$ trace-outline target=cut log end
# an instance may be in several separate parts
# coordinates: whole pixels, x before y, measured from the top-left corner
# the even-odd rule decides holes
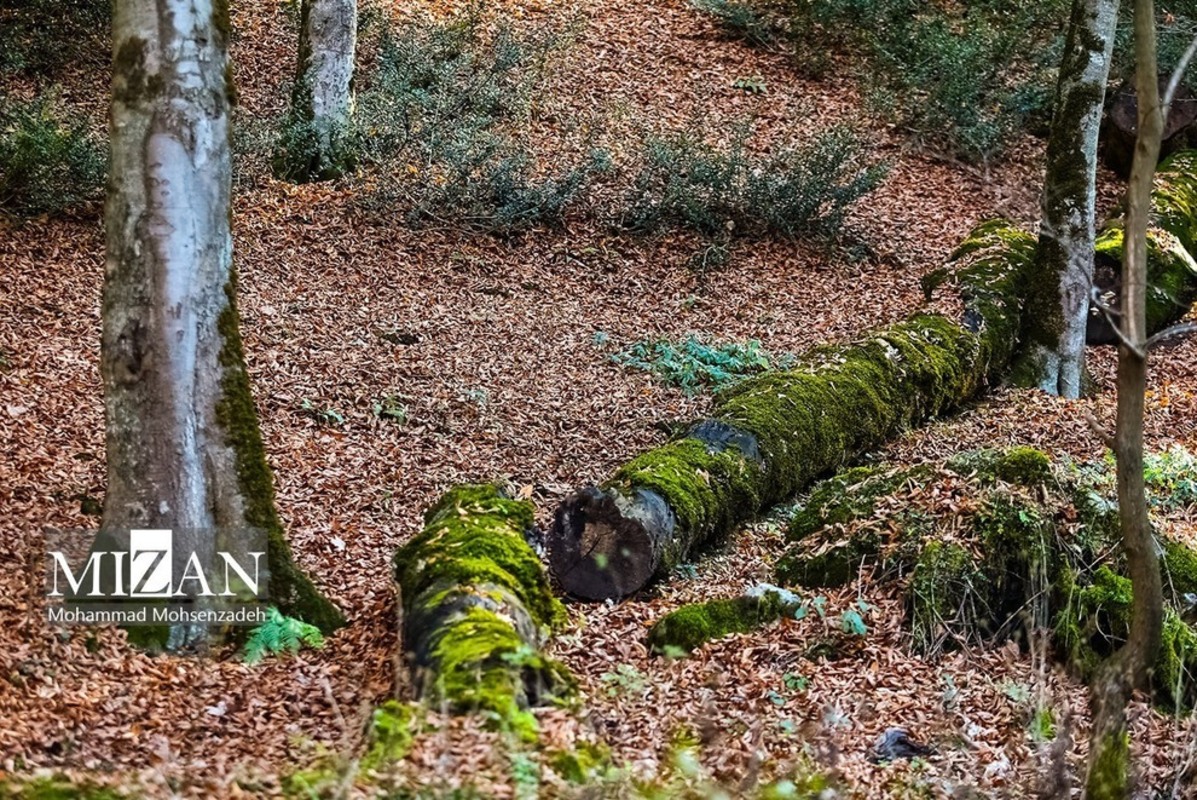
[[[557,510],[548,538],[548,545],[551,570],[565,592],[583,599],[596,600],[624,597],[637,591],[649,582],[657,568],[652,527],[661,521],[661,514],[670,514],[662,501],[656,497],[657,513],[644,514],[646,506],[651,507],[653,498],[638,497],[630,500],[613,491],[589,487],[567,498]]]
[[[1108,166],[1124,179],[1129,175],[1137,137],[1138,106],[1135,88],[1132,80],[1120,88],[1111,102],[1103,135],[1103,155]],[[1162,136],[1160,158],[1165,157],[1177,151],[1191,146],[1197,135],[1197,97],[1182,84],[1173,100]],[[1164,95],[1170,75],[1161,75],[1159,79],[1160,95]]]

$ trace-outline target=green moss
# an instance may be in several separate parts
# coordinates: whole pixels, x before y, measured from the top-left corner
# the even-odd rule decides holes
[[[978,450],[960,454],[948,460],[946,464],[947,468],[966,476],[974,475],[987,483],[996,480],[1028,486],[1043,486],[1052,482],[1053,477],[1051,460],[1044,452],[1028,446],[1015,446],[1007,448]]]
[[[536,647],[542,631],[559,625],[565,618],[564,608],[551,592],[543,566],[522,535],[533,523],[534,508],[528,502],[507,499],[495,485],[465,485],[452,488],[427,512],[424,530],[396,553],[393,563],[405,610],[405,646],[416,656],[426,699],[445,702],[458,711],[488,713],[497,726],[511,729],[523,738],[535,737],[536,722],[525,707],[550,697],[561,698],[571,693],[574,682],[562,665],[544,656]]]
[[[1189,150],[1176,153],[1161,164],[1156,173],[1152,198],[1155,220],[1158,225],[1177,237],[1186,250],[1197,257],[1197,151]]]
[[[789,550],[778,562],[775,569],[776,580],[782,585],[809,588],[824,588],[841,586],[858,577],[862,566],[876,562],[881,548],[881,541],[872,531],[853,536],[837,546],[806,549],[800,547]]]
[[[1197,262],[1185,248],[1178,237],[1160,227],[1148,230],[1147,243],[1147,278],[1149,286],[1146,299],[1146,320],[1149,333],[1157,332],[1183,317],[1197,295]],[[1121,220],[1117,220],[1106,227],[1096,241],[1096,251],[1099,256],[1120,264],[1124,245],[1124,232]]]
[[[982,570],[980,560],[960,544],[932,541],[925,546],[916,564],[907,591],[908,614],[916,650],[922,653],[936,652],[945,641],[975,641],[982,636],[992,634],[989,622],[994,617],[988,606],[988,594],[985,575]]]
[[[452,488],[427,512],[424,530],[396,553],[393,563],[397,580],[402,588],[404,602],[409,608],[431,587],[496,585],[505,587],[517,596],[540,625],[554,627],[565,619],[564,607],[553,595],[540,560],[522,536],[532,527],[534,510],[530,503],[508,499],[493,485],[461,485]]]
[[[840,472],[818,485],[804,504],[792,515],[786,534],[789,541],[796,542],[826,527],[843,524],[872,516],[879,498],[891,493],[911,480],[921,480],[929,476],[930,470],[920,467],[884,471],[874,467],[855,467]]]
[[[296,565],[277,513],[272,475],[267,462],[258,419],[245,362],[236,303],[236,275],[225,286],[227,302],[218,319],[217,327],[223,345],[219,356],[222,395],[216,406],[216,420],[224,434],[226,443],[235,453],[238,488],[244,503],[243,515],[245,524],[267,535],[271,601],[286,615],[301,619],[329,633],[345,624],[344,617],[336,607],[320,594],[310,580]],[[241,520],[217,520],[223,524],[239,524]]]
[[[58,800],[125,800],[141,796],[140,793],[131,794],[118,792],[112,789],[85,782],[74,782],[67,778],[55,776],[38,778],[25,782],[16,778],[0,779],[0,800]]]
[[[372,715],[367,752],[361,762],[361,768],[366,771],[377,770],[402,760],[409,750],[420,727],[419,710],[411,704],[403,703],[390,699],[375,709]]]
[[[1085,797],[1089,800],[1123,800],[1131,796],[1129,735],[1124,729],[1110,734],[1100,740],[1097,746],[1097,752],[1090,754],[1090,764],[1086,784]]]
[[[765,591],[758,596],[743,596],[731,599],[722,599],[684,606],[662,617],[650,629],[648,640],[652,652],[669,654],[674,648],[690,652],[706,642],[735,633],[748,633],[774,621],[795,610],[778,593]]]
[[[114,56],[113,73],[114,98],[125,105],[134,105],[144,102],[160,93],[165,85],[159,73],[148,74],[146,67],[148,42],[141,37],[129,37],[120,44]]]
[[[585,785],[600,777],[612,767],[612,757],[609,749],[606,745],[580,741],[570,750],[563,750],[549,753],[547,759],[548,766],[560,777],[574,785]]]
[[[1172,540],[1164,539],[1162,543],[1163,547],[1163,575],[1166,588],[1170,587],[1177,595],[1192,594],[1197,594],[1197,552],[1183,544]]]
[[[734,450],[721,450],[696,439],[682,438],[639,456],[621,468],[608,485],[631,491],[632,487],[649,489],[661,495],[677,517],[678,524],[695,533],[693,544],[701,544],[712,536],[725,532],[737,522],[756,512],[761,505],[760,490],[762,472],[759,464]],[[665,553],[669,568],[684,561],[685,553]]]

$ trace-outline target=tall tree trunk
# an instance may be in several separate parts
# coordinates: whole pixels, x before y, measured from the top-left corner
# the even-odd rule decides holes
[[[1119,7],[1119,0],[1073,0],[1071,19],[1056,92],[1055,107],[1047,150],[1047,168],[1042,199],[1042,217],[1026,323],[1028,347],[1020,377],[1021,381],[1067,398],[1080,396],[1090,292],[1094,271],[1096,175],[1098,139]]]
[[[276,160],[276,171],[281,177],[301,182],[337,178],[353,165],[346,141],[352,109],[352,89],[357,33],[357,0],[302,0],[298,68],[292,102],[289,138],[282,145]]]
[[[168,528],[176,531],[176,548],[212,552],[217,531],[257,528],[269,536],[270,593],[278,608],[329,630],[342,622],[339,613],[294,565],[275,509],[271,475],[266,461],[239,337],[230,224],[229,114],[233,90],[227,50],[229,27],[226,3],[189,0],[119,0],[114,4],[110,174],[106,210],[106,270],[103,301],[102,372],[105,396],[108,484],[102,529],[110,533],[136,528]],[[183,644],[197,633],[173,630],[171,645]]]
[[[1147,232],[1152,209],[1151,192],[1164,124],[1157,78],[1155,20],[1152,0],[1136,0],[1134,25],[1139,131],[1128,189],[1121,311],[1122,343],[1119,350],[1117,427],[1115,439],[1119,516],[1133,590],[1132,619],[1127,643],[1115,654],[1092,686],[1093,719],[1087,786],[1088,800],[1130,797],[1129,745],[1125,709],[1134,689],[1145,687],[1150,681],[1149,669],[1159,648],[1163,618],[1161,576],[1146,504],[1143,458],[1143,429],[1147,366],[1146,296],[1147,292]]]

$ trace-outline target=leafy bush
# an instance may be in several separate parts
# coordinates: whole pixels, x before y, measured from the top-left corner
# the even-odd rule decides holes
[[[401,197],[409,202],[411,221],[449,219],[481,230],[505,232],[560,219],[567,205],[578,197],[594,173],[606,168],[605,154],[595,152],[584,163],[566,166],[550,174],[542,174],[524,136],[514,133],[529,122],[535,86],[545,60],[557,43],[557,37],[539,30],[521,37],[505,26],[489,36],[475,15],[447,23],[411,22],[395,34],[384,35],[371,87],[359,97],[358,140],[362,161],[376,167],[382,179],[377,201],[386,204]]]
[[[712,236],[777,234],[792,237],[801,234],[835,235],[840,231],[848,207],[878,186],[887,169],[866,159],[860,142],[848,129],[836,128],[820,133],[808,144],[785,146],[763,157],[747,151],[747,126],[743,126],[725,149],[708,145],[699,135],[685,131],[646,141],[642,167],[635,180],[622,221],[627,228],[644,231],[675,224]]]
[[[68,122],[55,108],[53,95],[47,94],[30,103],[13,102],[0,97],[0,209],[23,217],[59,211],[99,196],[106,171],[106,155],[99,144],[88,133],[81,122]]]
[[[1197,505],[1197,456],[1180,446],[1176,445],[1166,451],[1144,454],[1144,472],[1151,502],[1155,506],[1169,508],[1180,508]]]
[[[84,58],[98,66],[106,65],[110,58],[107,37],[111,15],[111,0],[0,0],[0,70],[42,75],[52,74],[68,63]]]
[[[283,615],[277,608],[270,607],[267,621],[253,630],[244,646],[242,656],[247,664],[256,664],[269,655],[290,652],[297,652],[304,646],[319,648],[324,647],[324,639],[319,629],[314,626],[297,619]]]
[[[963,4],[938,4],[909,0],[691,0],[696,7],[715,16],[726,31],[757,46],[788,48],[801,69],[817,73],[830,66],[829,45],[854,55],[871,107],[909,129],[917,139],[978,162],[998,154],[1013,132],[1023,127],[1045,128],[1070,7],[1066,0],[992,0]]]
[[[746,377],[772,368],[786,366],[789,357],[774,357],[756,340],[709,345],[692,335],[678,343],[663,339],[639,342],[611,356],[616,363],[650,372],[664,383],[678,387],[691,394],[704,389],[718,389]]]

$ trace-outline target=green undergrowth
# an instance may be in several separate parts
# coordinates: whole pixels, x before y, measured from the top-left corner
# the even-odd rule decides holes
[[[26,781],[13,776],[0,779],[0,800],[133,800],[142,796],[139,792],[120,791],[86,782],[76,782],[64,776],[41,777]]]
[[[716,390],[730,385],[746,377],[786,365],[793,360],[787,356],[776,356],[765,349],[757,339],[740,342],[709,343],[693,334],[677,342],[667,339],[648,340],[637,342],[611,355],[611,359],[621,365],[649,372],[661,382],[681,389],[688,394],[695,394],[705,390]]]
[[[537,724],[528,707],[558,701],[572,694],[573,681],[563,666],[542,654],[538,646],[548,631],[564,622],[564,608],[551,592],[542,564],[523,537],[534,521],[532,504],[510,499],[492,485],[463,485],[452,488],[426,513],[424,530],[395,554],[393,565],[404,607],[404,641],[423,697],[430,702],[443,702],[460,712],[483,712],[499,727],[509,726],[534,739]]]
[[[106,172],[106,154],[101,144],[89,132],[85,124],[71,119],[56,93],[46,93],[29,102],[21,102],[0,93],[0,212],[20,217],[28,217],[65,211],[100,197]]]
[[[692,0],[694,7],[715,17],[726,33],[751,45],[788,53],[799,70],[815,77],[846,65],[856,75],[869,109],[890,119],[913,139],[973,161],[989,160],[1001,153],[1021,130],[1045,131],[1069,8],[1060,0],[1045,3],[992,1],[951,5],[921,3],[916,0],[822,0],[816,3],[787,0]]]
[[[752,126],[741,122],[727,145],[708,144],[706,133],[699,125],[665,135],[646,137],[640,165],[620,219],[622,227],[635,231],[652,231],[671,226],[686,228],[714,238],[777,236],[838,236],[849,209],[874,190],[885,176],[888,169],[870,156],[861,140],[845,128],[824,130],[810,139],[775,142],[766,155],[753,152],[748,145]]]
[[[257,664],[268,656],[296,652],[305,647],[320,649],[324,646],[325,640],[319,628],[292,617],[285,616],[274,606],[268,610],[268,621],[253,629],[243,646],[242,657],[247,664]]]
[[[1130,609],[1130,582],[1125,576],[1116,505],[1105,496],[1107,468],[1054,463],[1043,453],[1028,447],[963,452],[941,463],[899,467],[882,465],[850,469],[819,485],[791,519],[788,536],[792,544],[777,564],[777,578],[781,584],[806,588],[842,585],[865,570],[876,581],[903,579],[907,622],[915,649],[924,653],[1024,636],[1028,629],[1050,629],[1058,656],[1086,678],[1126,640]],[[1192,705],[1197,698],[1197,634],[1180,618],[1178,601],[1197,579],[1197,551],[1165,537],[1161,539],[1165,585],[1174,587],[1166,614],[1164,646],[1154,668],[1157,700],[1168,707]],[[1172,472],[1169,479],[1155,484],[1176,487]],[[1173,454],[1168,463],[1185,460]]]
[[[409,224],[452,224],[461,228],[502,234],[561,221],[567,207],[579,199],[594,177],[608,169],[608,154],[596,148],[580,158],[555,153],[552,165],[531,149],[528,132],[538,108],[537,100],[548,63],[568,42],[568,32],[543,23],[491,24],[476,4],[463,13],[439,21],[416,16],[382,35],[373,71],[363,78],[352,139],[355,157],[373,177],[367,203],[372,208],[394,214],[395,207],[405,208]]]

